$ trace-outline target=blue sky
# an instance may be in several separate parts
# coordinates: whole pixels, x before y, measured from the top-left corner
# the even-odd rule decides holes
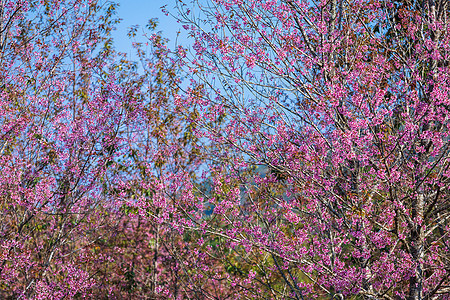
[[[175,8],[175,0],[116,0],[120,5],[117,11],[117,16],[121,18],[122,22],[117,25],[117,29],[113,36],[114,36],[115,46],[118,51],[128,53],[132,58],[135,57],[130,41],[127,36],[128,28],[134,25],[140,25],[143,29],[150,19],[155,18],[159,18],[159,24],[157,30],[163,32],[163,36],[169,38],[170,40],[169,46],[173,47],[179,30],[183,31],[180,24],[176,22],[173,17],[163,14],[160,7],[165,5],[168,10],[174,14],[176,14]],[[181,36],[178,40],[179,43],[186,45],[187,41],[185,37]]]

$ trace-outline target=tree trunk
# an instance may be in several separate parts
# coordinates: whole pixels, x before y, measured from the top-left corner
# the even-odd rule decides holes
[[[421,223],[417,222],[419,219],[422,220],[424,211],[424,196],[421,192],[413,202],[412,209],[412,218],[414,222],[414,226],[411,228],[410,235],[410,249],[413,261],[415,265],[414,275],[410,278],[409,289],[409,300],[419,300],[423,299],[423,269],[424,247],[424,231],[422,227]]]

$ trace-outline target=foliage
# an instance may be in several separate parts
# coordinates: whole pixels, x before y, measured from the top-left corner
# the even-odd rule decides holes
[[[197,86],[202,85],[202,93],[187,93],[183,105],[201,105],[196,134],[210,143],[208,150],[211,161],[207,169],[213,182],[210,194],[204,194],[202,200],[215,205],[211,219],[199,221],[197,226],[224,240],[225,245],[233,250],[232,260],[241,262],[232,264],[228,254],[216,255],[217,261],[233,271],[228,282],[245,286],[243,297],[293,299],[320,297],[344,298],[353,295],[375,299],[387,298],[433,299],[449,293],[449,267],[448,158],[449,40],[448,5],[446,1],[264,1],[211,0],[179,5],[180,20],[195,39],[192,55],[187,62]],[[248,172],[258,166],[263,172]]]
[[[157,20],[150,20],[145,31],[136,26],[129,30],[139,61],[129,61],[125,54],[116,53],[110,33],[117,22],[116,4],[101,0],[0,1],[0,282],[0,299],[55,299],[316,299],[446,299],[450,293],[449,193],[450,161],[449,7],[447,1],[380,1],[226,0],[178,1],[178,19],[194,40],[191,50],[178,46],[173,52],[157,29]]]

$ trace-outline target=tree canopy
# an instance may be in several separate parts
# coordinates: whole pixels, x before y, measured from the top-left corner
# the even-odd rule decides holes
[[[445,0],[400,1],[213,0],[177,1],[174,17],[192,37],[192,45],[169,50],[166,39],[156,30],[156,21],[151,19],[142,38],[137,28],[130,29],[138,59],[136,63],[116,51],[110,34],[118,20],[115,3],[101,0],[2,0],[0,10],[0,297],[10,299],[142,299],[447,299],[450,294],[450,168],[449,2]]]

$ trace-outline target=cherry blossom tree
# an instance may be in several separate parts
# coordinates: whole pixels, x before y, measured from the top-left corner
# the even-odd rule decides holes
[[[65,0],[21,1],[0,0],[0,298],[61,299],[65,298],[256,299],[362,298],[367,299],[441,299],[450,294],[449,192],[449,9],[447,1],[388,1],[214,0],[178,2],[179,19],[195,40],[191,50],[179,47],[172,53],[151,19],[146,41],[134,43],[140,61],[135,63],[114,50],[110,33],[116,23],[115,4],[108,1]],[[140,30],[133,27],[129,36],[134,39]],[[190,82],[182,83],[185,70]]]
[[[193,178],[201,157],[190,116],[183,114],[173,105],[179,97],[180,60],[171,58],[164,38],[154,30],[157,22],[152,19],[147,26],[150,31],[144,44],[136,39],[134,43],[140,62],[131,62],[126,56],[115,51],[110,34],[118,20],[115,16],[116,4],[108,1],[0,1],[1,86],[0,215],[0,298],[54,299],[91,298],[100,299],[190,297],[202,294],[202,290],[212,290],[218,296],[222,288],[203,283],[200,277],[194,279],[189,275],[196,271],[194,248],[198,247],[195,239],[183,234],[169,222],[178,216],[175,212],[175,203],[170,202],[173,208],[164,210],[166,197],[175,197],[177,193],[170,189],[178,183],[178,178]],[[129,34],[132,39],[140,34],[133,27]]]
[[[130,153],[129,145],[134,142],[130,126],[144,110],[141,99],[140,78],[133,75],[134,65],[113,49],[110,33],[118,20],[115,16],[116,4],[108,1],[0,1],[0,58],[1,62],[0,89],[0,150],[0,227],[0,298],[58,299],[82,297],[92,297],[101,282],[98,267],[110,263],[111,256],[101,254],[95,247],[99,241],[109,239],[113,233],[107,232],[105,228],[115,228],[112,215],[118,214],[121,203],[109,193],[120,180],[114,168],[118,162]]]
[[[194,217],[201,209],[179,216],[178,226],[203,234],[200,271],[208,269],[207,257],[222,265],[224,272],[215,280],[234,289],[244,298],[306,299],[325,296],[340,299],[356,295],[369,299],[436,299],[449,296],[450,247],[449,178],[449,7],[447,1],[390,1],[213,0],[179,3],[179,19],[194,39],[192,55],[180,48],[179,55],[184,58],[192,76],[192,85],[186,96],[176,102],[185,111],[195,108],[198,113],[192,120],[197,138],[206,142],[204,176],[210,183],[209,190],[192,183],[190,190],[186,179],[179,197],[190,199],[191,207],[202,204],[213,208],[212,214]]]

